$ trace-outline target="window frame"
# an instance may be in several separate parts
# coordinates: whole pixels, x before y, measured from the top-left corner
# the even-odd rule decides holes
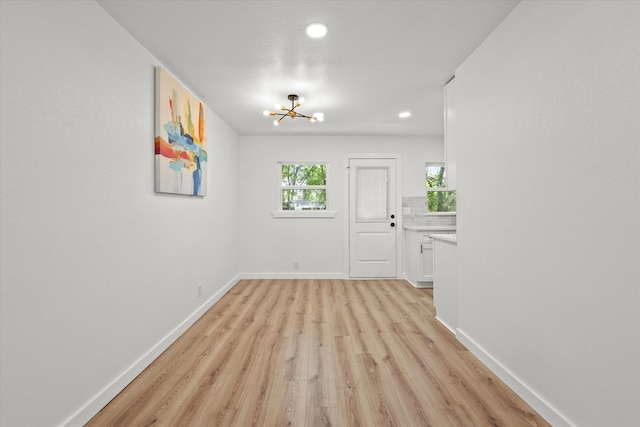
[[[426,215],[456,215],[456,211],[446,211],[442,212],[436,211],[429,211],[429,205],[428,196],[430,192],[456,192],[455,190],[451,190],[447,188],[446,172],[446,166],[444,162],[425,162],[425,180],[426,198],[427,196],[426,205]],[[426,180],[426,170],[430,167],[442,167],[444,170],[444,182],[443,187],[428,187]],[[457,208],[457,200],[456,201],[456,210]],[[455,197],[457,198],[457,192]]]
[[[333,218],[337,215],[335,210],[329,209],[332,205],[330,195],[330,162],[326,161],[277,161],[277,191],[278,209],[272,210],[272,216],[275,218]],[[326,181],[325,185],[286,186],[282,184],[282,165],[324,165],[326,172]],[[283,190],[298,190],[303,189],[311,190],[316,189],[325,190],[326,198],[325,208],[317,210],[282,210],[282,195]]]

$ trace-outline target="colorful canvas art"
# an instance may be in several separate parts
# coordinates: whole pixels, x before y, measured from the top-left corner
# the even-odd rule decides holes
[[[206,110],[201,102],[163,69],[157,66],[156,71],[155,149],[155,170],[156,192],[201,196],[206,195],[207,148]]]

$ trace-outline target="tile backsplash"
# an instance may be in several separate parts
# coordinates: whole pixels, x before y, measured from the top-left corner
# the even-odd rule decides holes
[[[425,215],[427,212],[427,199],[425,195],[424,197],[402,197],[403,216],[402,217],[404,225],[430,225],[437,226],[456,225],[456,215]]]

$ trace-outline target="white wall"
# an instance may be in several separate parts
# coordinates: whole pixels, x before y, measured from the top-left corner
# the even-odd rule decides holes
[[[640,282],[640,53],[640,3],[583,1],[543,2],[521,2],[507,19],[457,70],[458,175],[459,337],[515,384],[554,425],[574,424],[581,426],[632,426],[640,420]]]
[[[242,197],[240,213],[244,230],[241,235],[241,271],[251,276],[270,277],[274,276],[283,277],[300,276],[349,277],[344,265],[345,199],[344,161],[346,153],[400,153],[403,196],[424,196],[424,162],[429,161],[443,161],[443,137],[316,137],[302,136],[280,137],[240,137],[240,185]],[[330,163],[328,181],[328,208],[337,210],[337,217],[328,219],[272,218],[271,211],[279,208],[279,188],[278,161],[326,161]],[[296,259],[299,263],[299,270],[293,269]]]
[[[239,272],[236,248],[238,218],[230,213],[237,209],[238,136],[213,113],[209,114],[209,195],[203,198],[154,194],[154,66],[159,64],[96,3],[73,1],[12,2],[2,0],[1,4],[1,269],[1,426],[55,426],[75,415],[71,423],[78,426],[136,373],[180,328],[203,304],[235,280]],[[203,283],[203,297],[197,298],[195,284]]]

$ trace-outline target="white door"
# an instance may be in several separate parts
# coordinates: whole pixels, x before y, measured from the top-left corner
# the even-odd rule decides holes
[[[396,159],[349,159],[349,251],[350,277],[359,278],[397,278],[396,264],[397,246],[396,178]]]

